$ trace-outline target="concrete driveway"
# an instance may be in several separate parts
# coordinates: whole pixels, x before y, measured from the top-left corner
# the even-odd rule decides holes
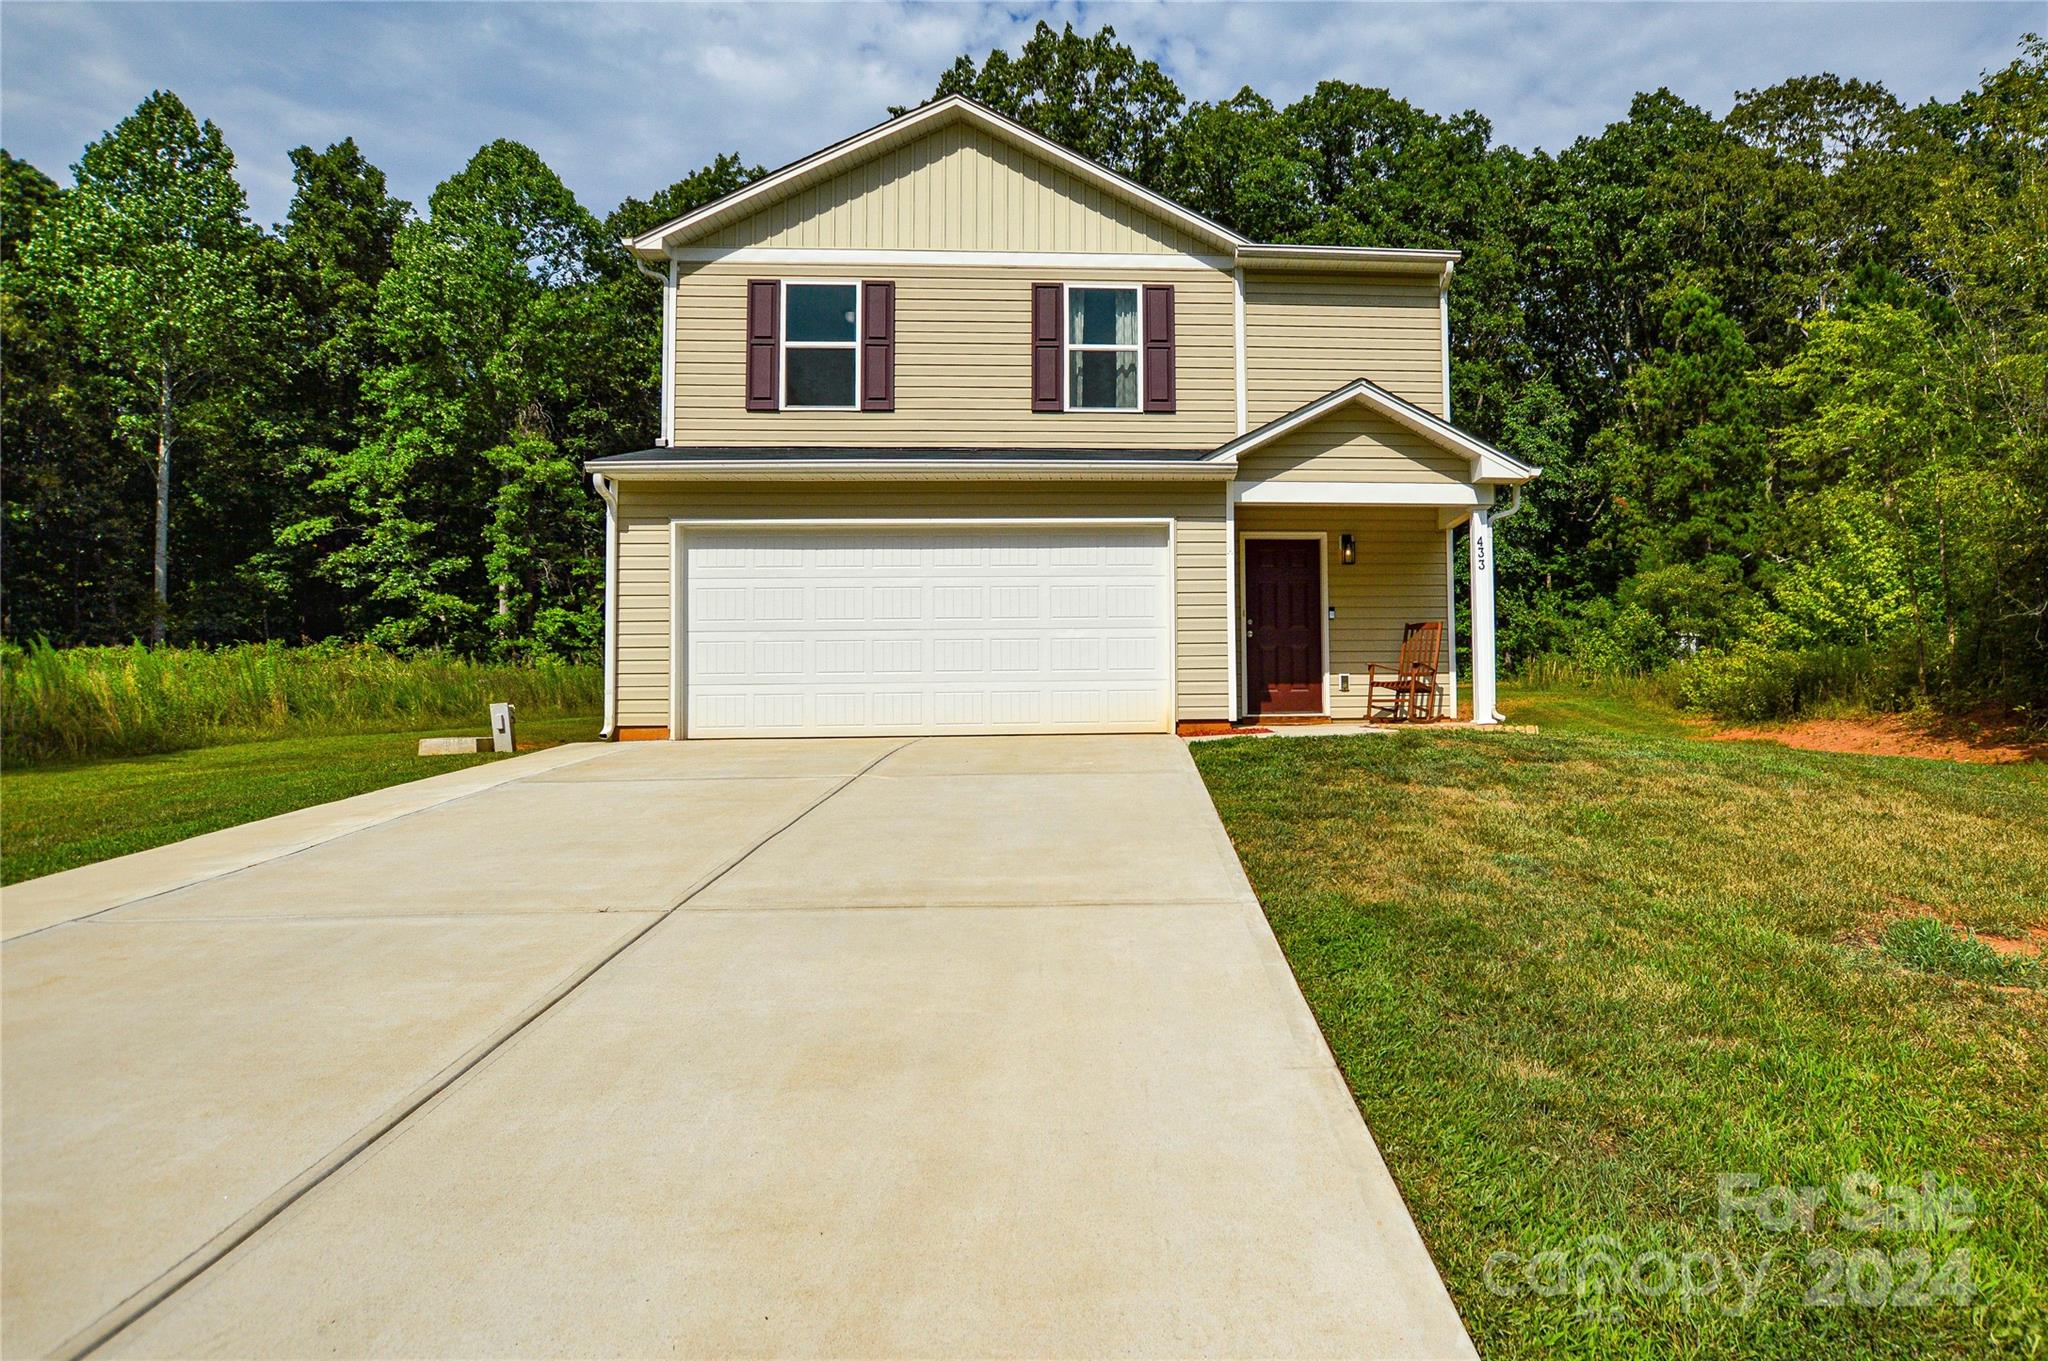
[[[1176,739],[1082,737],[657,744],[564,748],[419,782],[14,887],[2,899],[0,1349],[8,1356],[145,1355],[1470,1356],[1472,1347],[1257,906],[1185,749]]]

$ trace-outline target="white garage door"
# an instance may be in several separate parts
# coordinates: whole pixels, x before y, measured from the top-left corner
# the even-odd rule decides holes
[[[687,735],[696,737],[826,735],[1157,731],[1172,729],[1171,568],[1165,527],[1003,527],[934,529],[686,529],[684,540]]]

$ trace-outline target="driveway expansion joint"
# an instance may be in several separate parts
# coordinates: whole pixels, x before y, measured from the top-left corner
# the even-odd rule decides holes
[[[386,1112],[372,1121],[161,1275],[57,1346],[52,1354],[68,1361],[82,1361],[213,1267],[329,1179],[399,1131],[410,1117],[437,1101],[469,1074],[486,1066],[526,1030],[680,910],[691,899],[893,755],[921,739],[910,739],[886,750],[734,856],[664,909],[652,910],[651,919],[600,953],[594,961],[577,969]],[[60,925],[73,925],[102,915],[96,913]]]
[[[538,776],[584,764],[605,753],[603,744],[574,743],[524,754],[528,759],[574,746],[590,745],[595,749],[531,774],[506,774],[500,779],[483,781],[427,803],[375,819],[330,830],[325,834],[292,841],[235,865],[164,887],[133,894],[94,910],[0,938],[0,945],[35,936],[58,927],[86,922],[161,897],[222,880],[273,863],[287,859],[369,830],[382,828],[501,787],[529,782]],[[418,783],[409,781],[356,795],[353,799],[374,800]],[[522,758],[517,756],[479,768],[508,770]],[[134,853],[150,857],[180,845],[175,843]],[[309,809],[296,809],[276,816],[289,819]],[[219,835],[240,830],[231,826],[206,835]],[[35,879],[11,887],[19,889],[37,884]],[[472,770],[443,773],[450,776],[472,774]],[[78,867],[88,872],[95,866]]]
[[[43,1313],[34,1353],[66,1356],[619,1354],[1474,1355],[1452,1305],[1182,743],[1139,737],[600,748],[584,765],[473,791],[391,837],[357,839],[126,917],[191,932],[69,932],[27,955],[8,985],[44,1006],[40,1077],[56,1101],[42,1131],[63,1218],[44,1217],[63,1274],[9,1278]],[[350,808],[68,888],[42,915],[215,868],[362,813]],[[80,995],[81,961],[118,964]],[[114,1275],[91,1257],[137,1243]],[[166,1080],[137,1088],[140,1061]]]

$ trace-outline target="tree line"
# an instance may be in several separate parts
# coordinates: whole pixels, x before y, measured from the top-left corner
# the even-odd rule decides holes
[[[1694,653],[1778,679],[1845,669],[1873,698],[2040,706],[2048,695],[2048,44],[2031,35],[1975,88],[1909,108],[1879,84],[1822,74],[1740,93],[1720,118],[1664,89],[1636,96],[1625,119],[1554,154],[1499,145],[1481,113],[1436,116],[1384,90],[1328,80],[1284,107],[1247,88],[1226,101],[1190,102],[1163,71],[1114,37],[1040,25],[1020,53],[960,57],[933,94],[964,93],[1256,240],[1455,248],[1453,406],[1458,423],[1546,471],[1499,540],[1501,641],[1508,663],[1558,655],[1590,670],[1647,672]],[[616,244],[762,174],[733,154],[599,220],[528,147],[495,141],[434,190],[422,212],[398,200],[352,141],[291,152],[296,192],[282,225],[253,225],[221,132],[162,91],[83,153],[70,188],[0,152],[0,324],[4,324],[5,636],[58,642],[345,638],[495,657],[594,657],[601,635],[602,509],[577,469],[584,458],[647,445],[657,422],[659,289]]]

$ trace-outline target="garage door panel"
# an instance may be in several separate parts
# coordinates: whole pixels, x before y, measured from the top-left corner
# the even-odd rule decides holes
[[[1165,527],[1021,526],[937,530],[908,527],[866,530],[733,529],[689,530],[685,538],[687,728],[696,736],[1160,730],[1172,726],[1171,571]]]

